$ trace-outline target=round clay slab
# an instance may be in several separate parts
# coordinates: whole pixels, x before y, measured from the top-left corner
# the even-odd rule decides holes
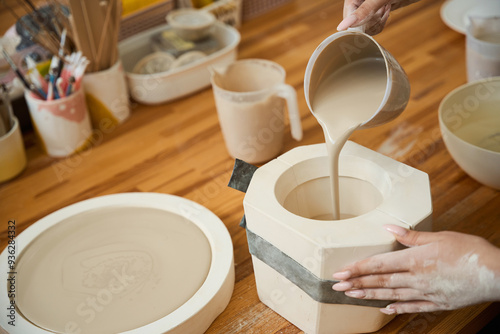
[[[17,319],[15,327],[8,326],[3,318],[0,324],[11,333],[59,333],[64,332],[97,333],[183,333],[188,327],[192,333],[203,333],[229,302],[234,283],[234,272],[231,240],[222,222],[206,208],[179,197],[160,194],[133,193],[105,196],[81,202],[60,210],[42,219],[23,232],[16,240],[18,251],[16,270],[16,293]],[[6,288],[0,291],[0,305],[8,307],[9,303]],[[4,250],[0,260],[7,268],[7,255]]]

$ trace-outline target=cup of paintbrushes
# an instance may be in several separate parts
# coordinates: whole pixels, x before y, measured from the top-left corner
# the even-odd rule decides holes
[[[25,169],[27,162],[23,140],[18,120],[12,113],[12,108],[9,102],[4,100],[0,100],[0,182],[4,182],[13,178],[19,174]]]
[[[83,87],[80,87],[71,94],[57,99],[47,100],[43,100],[30,91],[25,91],[25,97],[34,127],[42,145],[47,154],[53,157],[65,157],[81,151],[89,147],[91,141],[92,131],[90,118],[85,99]]]

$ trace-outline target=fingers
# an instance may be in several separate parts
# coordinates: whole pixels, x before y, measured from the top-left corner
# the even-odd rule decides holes
[[[418,1],[419,0],[401,0],[397,1],[385,0],[345,0],[343,14],[344,19],[337,28],[338,31],[346,30],[351,27],[357,27],[365,24],[365,31],[367,34],[374,35],[382,31],[384,27],[390,12],[391,11],[401,7],[406,6]]]
[[[333,274],[333,278],[340,280],[345,280],[356,277],[372,274],[381,274],[388,273],[405,272],[409,270],[411,263],[408,259],[411,254],[407,254],[409,249],[406,249],[398,251],[375,255],[367,259],[360,261],[348,266],[344,267],[343,271]]]
[[[337,29],[338,31],[342,31],[354,26],[356,26],[357,21],[358,23],[358,19],[353,13],[345,18],[341,22],[338,26]]]
[[[354,0],[350,1],[346,0],[344,7],[344,19],[336,29],[340,31],[348,29],[346,28],[354,27],[362,25],[366,23],[371,19],[372,19],[373,15],[387,4],[391,5],[390,4],[390,0],[368,0],[364,1]]]
[[[349,280],[357,277],[371,275],[397,273],[432,270],[431,264],[436,262],[433,260],[437,255],[438,247],[436,247],[438,241],[446,237],[446,235],[437,233],[411,231],[395,225],[387,225],[383,227],[392,232],[398,241],[410,247],[402,250],[387,253],[379,254],[344,267],[341,271],[333,274],[333,278],[342,281]]]
[[[408,301],[423,300],[425,297],[421,291],[415,289],[405,288],[399,288],[397,289],[360,289],[350,290],[345,292],[346,295],[353,298],[375,300],[385,300],[404,301]]]
[[[389,17],[390,12],[391,10],[391,6],[390,4],[386,4],[385,6],[380,9],[377,13],[376,17],[366,24],[366,27],[365,32],[370,35],[375,35],[381,32],[383,29]],[[370,25],[370,24],[373,20],[374,23]]]
[[[345,18],[351,14],[362,4],[364,0],[345,0],[344,2],[343,13],[343,17]]]
[[[413,313],[428,312],[432,312],[440,310],[444,310],[444,308],[440,307],[436,304],[432,302],[428,301],[406,301],[402,302],[398,302],[388,305],[386,308],[379,310],[383,313],[390,315],[394,314]]]
[[[347,281],[342,281],[333,285],[333,289],[337,291],[346,291],[352,289],[383,288],[412,288],[426,291],[428,287],[428,283],[424,280],[419,279],[411,273],[397,273],[395,274],[369,275],[351,279]]]
[[[398,242],[408,247],[418,246],[431,243],[440,239],[439,234],[431,232],[423,232],[411,230],[406,229],[400,226],[394,225],[384,225],[385,229],[393,234]]]
[[[386,6],[388,3],[390,6],[390,0],[368,0],[366,1],[365,1],[356,9],[355,14],[358,18],[358,24],[360,25],[365,23],[370,20],[373,15],[382,8]]]

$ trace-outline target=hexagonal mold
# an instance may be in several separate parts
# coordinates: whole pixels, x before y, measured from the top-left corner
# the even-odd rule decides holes
[[[400,247],[393,236],[381,227],[385,224],[394,224],[417,230],[431,230],[432,218],[432,207],[429,180],[427,174],[352,142],[348,141],[341,152],[339,166],[341,203],[341,220],[324,220],[332,210],[326,148],[324,144],[297,147],[259,168],[253,176],[244,199],[244,207],[248,232],[264,240],[311,274],[320,281],[332,280],[332,274],[348,264],[376,254],[395,250]],[[376,307],[361,306],[352,298],[351,305],[319,302],[290,280],[270,265],[253,254],[252,256],[259,298],[268,306],[305,332],[318,334],[347,333],[365,333],[378,330],[393,318],[383,314]],[[337,293],[328,288],[329,293]]]

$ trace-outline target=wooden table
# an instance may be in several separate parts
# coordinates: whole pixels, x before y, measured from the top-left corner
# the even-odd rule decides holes
[[[230,304],[206,333],[301,333],[301,331],[260,302],[257,296],[253,271],[244,230],[237,225],[243,214],[243,194],[226,186],[232,169],[233,160],[227,153],[219,126],[212,91],[207,89],[172,103],[155,106],[133,105],[131,118],[108,133],[100,132],[95,137],[95,146],[81,154],[64,159],[53,159],[43,154],[31,133],[25,136],[29,166],[19,177],[0,186],[0,248],[6,247],[7,219],[16,219],[18,233],[44,216],[67,205],[96,196],[125,192],[156,192],[178,195],[202,204],[221,218],[230,232],[234,246],[236,283]],[[399,60],[409,76],[412,88],[411,99],[405,112],[395,121],[381,127],[355,132],[351,140],[428,173],[432,187],[434,231],[451,230],[479,235],[500,247],[500,192],[481,185],[466,175],[454,162],[446,150],[439,131],[437,113],[439,103],[448,92],[466,82],[465,69],[465,37],[449,28],[440,20],[439,10],[443,1],[423,0],[421,2],[393,13],[385,30],[375,38]],[[287,80],[297,91],[305,138],[300,142],[293,141],[287,130],[284,151],[298,146],[324,142],[323,133],[306,106],[303,90],[304,71],[311,53],[322,40],[334,32],[341,19],[343,0],[300,1],[296,0],[265,15],[244,23],[241,29],[242,38],[238,57],[271,59],[281,64],[287,70]],[[400,315],[378,333],[474,333],[500,312],[499,304],[483,304],[449,312]]]

